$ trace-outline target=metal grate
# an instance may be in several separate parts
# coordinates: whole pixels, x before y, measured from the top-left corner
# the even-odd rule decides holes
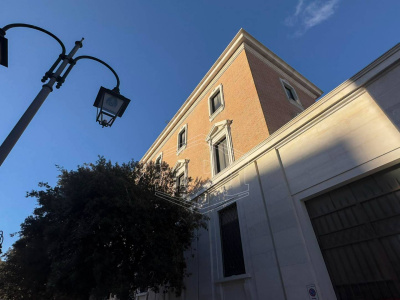
[[[307,209],[338,299],[343,300],[379,300],[400,299],[400,166],[397,165],[313,199],[306,202]]]
[[[226,277],[245,273],[245,269],[244,262],[242,246],[239,223],[236,202],[220,211],[219,213],[221,236],[224,276]]]

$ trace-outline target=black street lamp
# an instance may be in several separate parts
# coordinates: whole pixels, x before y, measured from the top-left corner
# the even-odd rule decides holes
[[[1,252],[2,246],[4,239],[3,235],[3,231],[1,229],[0,231],[0,254]]]
[[[41,81],[45,83],[41,90],[0,147],[0,167],[26,128],[47,97],[53,90],[53,85],[57,82],[56,89],[60,88],[68,75],[72,69],[80,59],[89,59],[99,62],[112,71],[116,78],[117,84],[115,88],[111,90],[101,87],[94,104],[97,108],[97,113],[96,120],[103,127],[111,127],[117,116],[121,117],[128,105],[130,100],[119,94],[119,86],[120,82],[117,73],[105,62],[97,58],[90,56],[81,56],[73,58],[76,53],[83,45],[83,40],[75,42],[75,46],[67,56],[65,47],[61,40],[53,34],[46,30],[39,27],[27,24],[16,23],[8,25],[0,29],[0,64],[8,68],[8,41],[5,37],[6,31],[12,28],[21,27],[29,28],[43,32],[54,38],[61,45],[62,52],[49,70],[44,76]],[[62,73],[67,66],[69,67],[61,77]]]
[[[95,101],[93,106],[97,107],[97,114],[96,121],[103,127],[113,126],[112,125],[116,117],[121,117],[129,104],[130,100],[120,95],[117,89],[110,90],[103,87],[101,87]]]
[[[4,65],[2,66],[8,67],[8,42],[7,38],[4,37],[5,33],[4,31],[4,34],[1,30],[3,29],[0,29],[0,65]]]

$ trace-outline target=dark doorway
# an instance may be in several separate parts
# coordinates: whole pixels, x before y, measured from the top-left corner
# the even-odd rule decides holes
[[[305,202],[321,250],[338,299],[343,300],[391,300],[400,299],[400,164],[392,167]]]

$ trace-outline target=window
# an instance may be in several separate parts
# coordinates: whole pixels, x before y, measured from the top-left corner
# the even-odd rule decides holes
[[[288,99],[295,100],[296,100],[292,89],[286,86],[285,85],[285,89]]]
[[[155,164],[156,168],[160,168],[161,164],[161,157],[158,157],[155,162]]]
[[[187,159],[183,159],[185,160],[178,160],[173,169],[176,175],[176,196],[179,197],[184,197],[186,192],[186,185],[188,173],[188,166],[189,160]]]
[[[182,173],[182,174],[178,176],[177,181],[177,194],[180,195],[181,195],[183,191],[184,193],[185,187],[185,182],[184,175],[186,174]]]
[[[289,83],[289,82],[283,79],[280,79],[281,82],[285,93],[288,100],[293,104],[297,106],[302,109],[303,109],[302,105],[299,99],[295,90]]]
[[[236,203],[235,203],[223,209],[219,213],[220,228],[221,242],[223,263],[223,267],[224,277],[227,277],[235,275],[243,274],[245,273],[245,269],[243,253],[240,230]]]
[[[186,148],[187,142],[187,124],[185,124],[180,130],[178,133],[177,140],[177,155],[178,155]]]
[[[162,154],[161,152],[157,158],[156,157],[155,163],[156,179],[159,179],[161,174],[162,158]]]
[[[215,144],[214,149],[215,153],[216,165],[216,169],[217,173],[218,173],[224,169],[229,165],[229,159],[228,155],[227,142],[225,136],[222,140]]]
[[[179,143],[178,147],[180,148],[184,146],[186,143],[186,137],[185,130],[184,130],[180,132],[179,135]]]
[[[234,154],[230,130],[231,120],[225,120],[215,124],[210,131],[206,139],[209,144],[210,148],[211,162],[211,166],[212,176],[216,175],[233,163],[234,159]]]
[[[221,95],[219,91],[211,98],[211,112],[214,113],[221,105]]]
[[[209,105],[209,118],[211,122],[224,108],[224,100],[222,86],[221,84],[218,86],[211,92],[208,103]]]
[[[157,157],[155,161],[155,164],[156,168],[160,168],[159,169],[161,168],[162,158],[163,153],[160,153]]]

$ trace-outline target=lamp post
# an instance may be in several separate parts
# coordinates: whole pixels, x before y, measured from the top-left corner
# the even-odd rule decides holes
[[[47,97],[53,90],[53,85],[57,82],[56,88],[59,89],[72,69],[80,59],[89,59],[99,62],[112,71],[116,78],[117,82],[116,87],[112,90],[101,87],[94,104],[97,108],[97,112],[96,121],[103,127],[111,127],[117,116],[121,117],[129,103],[131,101],[119,94],[119,78],[115,71],[106,63],[99,59],[91,56],[81,56],[73,58],[76,53],[83,45],[83,40],[75,42],[75,45],[67,56],[65,46],[58,37],[46,30],[39,27],[27,24],[18,23],[8,25],[0,29],[0,64],[8,68],[8,41],[5,37],[6,31],[12,28],[21,27],[29,28],[43,32],[54,38],[61,45],[62,52],[49,70],[44,76],[41,81],[45,83],[40,91],[31,104],[17,123],[0,147],[0,167],[26,128]],[[69,67],[61,77],[62,73],[67,66]]]
[[[1,254],[1,250],[4,238],[3,236],[3,232],[4,231],[0,230],[0,252]]]

